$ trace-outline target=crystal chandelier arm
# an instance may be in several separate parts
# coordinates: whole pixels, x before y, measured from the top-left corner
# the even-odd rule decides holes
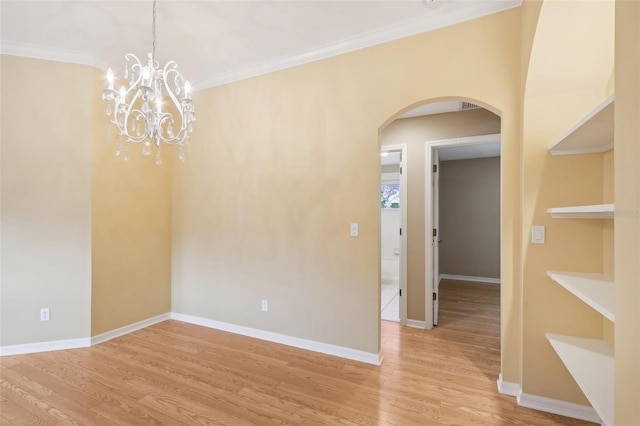
[[[143,112],[133,108],[141,94],[136,90],[133,97],[129,94],[139,85],[142,78],[142,65],[135,55],[128,53],[125,57],[126,70],[125,71],[125,78],[131,77],[127,80],[128,86],[121,86],[119,91],[115,98],[115,112],[111,122],[115,124],[119,131],[120,135],[131,137],[128,127],[130,123],[130,117],[133,115],[134,120]],[[139,142],[135,136],[133,142]]]
[[[182,107],[182,102],[177,98],[176,94],[185,93],[183,79],[179,72],[175,61],[169,61],[165,66],[163,71],[159,76],[160,84],[166,94],[170,100],[171,108],[175,110],[177,117],[174,117],[169,114],[165,113],[161,115],[157,115],[159,127],[158,137],[164,142],[169,145],[176,146],[182,146],[189,135],[188,126]],[[177,133],[173,135],[166,131],[166,125],[172,126],[175,122],[175,118],[179,119],[179,128]],[[170,84],[173,80],[174,84]]]

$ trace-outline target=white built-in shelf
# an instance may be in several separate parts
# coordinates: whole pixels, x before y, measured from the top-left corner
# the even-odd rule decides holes
[[[564,272],[552,271],[548,271],[547,274],[552,280],[559,284],[588,305],[611,321],[615,322],[614,309],[614,285],[612,277],[601,274],[591,273]]]
[[[605,425],[614,425],[614,350],[603,340],[574,337],[551,334],[546,334],[547,338],[562,361]]]
[[[552,218],[565,219],[613,219],[614,215],[614,204],[602,204],[598,205],[590,205],[578,206],[562,207],[548,208],[547,211],[551,216]]]
[[[582,154],[603,152],[613,149],[614,119],[614,97],[610,96],[553,143],[548,148],[552,155]]]

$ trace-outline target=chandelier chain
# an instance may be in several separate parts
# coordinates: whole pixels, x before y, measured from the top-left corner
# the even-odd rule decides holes
[[[155,62],[156,56],[156,0],[154,0],[153,3],[153,13],[152,34],[153,40],[152,55],[153,59]]]

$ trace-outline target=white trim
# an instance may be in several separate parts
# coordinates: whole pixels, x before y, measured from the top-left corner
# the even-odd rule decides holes
[[[59,340],[53,341],[41,342],[4,346],[0,346],[0,356],[18,355],[23,354],[44,352],[61,350],[91,347],[91,338],[78,338],[76,339]]]
[[[407,325],[407,260],[408,256],[407,241],[407,237],[408,211],[407,206],[408,198],[407,194],[408,182],[408,172],[407,163],[408,149],[407,144],[397,144],[393,145],[385,145],[380,148],[381,152],[390,151],[401,151],[401,157],[400,166],[403,172],[399,174],[400,196],[400,227],[402,231],[400,238],[400,253],[397,259],[399,263],[399,288],[402,295],[399,299],[399,317],[401,325]],[[379,240],[379,250],[381,250],[381,238],[379,232],[378,236]],[[381,213],[379,208],[379,222],[381,225]]]
[[[91,346],[93,346],[107,341],[139,330],[164,321],[171,319],[171,313],[166,313],[131,324],[91,337]]]
[[[383,358],[381,352],[375,353],[371,353],[349,348],[295,337],[267,331],[199,317],[179,313],[171,312],[171,319],[241,335],[312,351],[375,365],[381,365]]]
[[[260,339],[321,353],[380,366],[383,360],[382,352],[371,353],[345,347],[338,346],[261,330],[208,319],[172,312],[163,314],[88,338],[42,342],[0,347],[0,356],[42,352],[68,349],[87,348],[156,324],[171,319]]]
[[[523,393],[519,384],[511,382],[506,382],[502,380],[502,374],[500,374],[497,383],[498,392],[501,394],[516,397],[518,405],[524,407],[577,419],[588,421],[600,424],[601,420],[594,409],[592,407],[544,397]]]
[[[440,274],[439,279],[445,279],[461,281],[466,281],[482,283],[493,284],[500,284],[500,279],[498,278],[479,277],[473,276],[468,276],[449,274]]]
[[[403,38],[475,19],[521,6],[522,0],[501,0],[497,1],[467,2],[458,2],[455,8],[438,12],[380,29],[341,40],[341,41],[291,55],[280,57],[269,61],[220,74],[194,80],[192,85],[198,90],[219,86],[241,80],[309,63]]]
[[[426,323],[425,325],[425,321],[423,321],[407,319],[406,327],[407,326],[408,327],[420,329],[425,329]]]
[[[577,419],[588,421],[600,424],[601,420],[594,409],[592,407],[568,402],[529,394],[524,393],[520,393],[517,399],[518,405],[524,407]]]
[[[486,0],[475,2],[457,2],[456,7],[446,10],[441,9],[434,13],[373,31],[368,32],[309,50],[273,59],[265,62],[226,72],[196,79],[192,83],[192,89],[197,91],[222,85],[335,56],[373,46],[448,26],[457,24],[522,6],[522,0],[498,0],[492,1]],[[85,53],[10,42],[0,41],[0,54],[4,54],[87,65],[106,70],[108,65],[94,57]]]
[[[609,144],[601,147],[587,148],[580,148],[557,150],[553,149],[549,151],[553,156],[568,155],[584,154],[595,153],[603,153],[608,151],[614,148],[614,144]]]
[[[521,389],[519,383],[507,382],[503,381],[501,372],[497,381],[497,388],[499,393],[505,395],[517,397],[521,394]]]
[[[433,198],[431,165],[433,162],[433,152],[435,149],[453,146],[465,146],[490,143],[501,142],[501,134],[492,134],[488,135],[483,135],[430,141],[426,141],[425,152],[425,213],[424,217],[425,223],[425,259],[430,259],[425,262],[425,309],[426,329],[433,329],[433,303],[432,299],[433,287],[433,271],[431,259],[433,258],[432,238],[433,220],[432,215],[427,213],[433,211]]]
[[[83,53],[68,50],[46,47],[32,45],[5,41],[0,41],[0,54],[60,62],[91,66],[101,69],[107,69],[108,65],[98,60],[94,57]]]

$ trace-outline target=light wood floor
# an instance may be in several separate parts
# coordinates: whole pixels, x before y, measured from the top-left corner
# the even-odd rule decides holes
[[[514,398],[497,394],[496,381],[499,370],[499,297],[497,286],[443,281],[441,289],[441,314],[439,327],[431,331],[413,329],[382,321],[384,364],[378,367],[261,341],[175,321],[167,321],[91,348],[6,357],[0,358],[0,420],[2,425],[271,425],[276,424],[297,425],[578,425],[587,423],[518,407]]]

